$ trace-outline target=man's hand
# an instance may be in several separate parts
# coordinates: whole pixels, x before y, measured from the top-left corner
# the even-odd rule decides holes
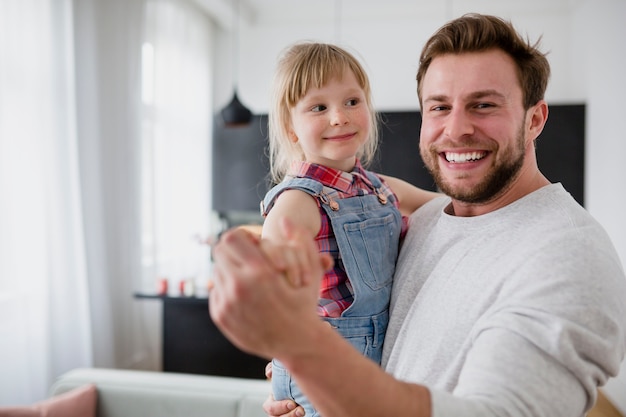
[[[320,280],[325,269],[332,264],[327,256],[320,257],[316,244],[307,232],[285,223],[287,242],[278,243],[264,241],[244,230],[237,229],[226,232],[214,248],[215,272],[213,287],[209,295],[209,311],[214,322],[231,342],[244,351],[268,358],[299,352],[298,343],[291,335],[292,331],[308,326],[316,326],[320,324],[316,311]]]

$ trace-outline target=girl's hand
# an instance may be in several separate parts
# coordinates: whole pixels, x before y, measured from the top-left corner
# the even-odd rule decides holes
[[[274,399],[273,395],[270,394],[263,404],[264,411],[271,417],[277,417],[302,416],[305,414],[304,410],[291,400],[277,401]],[[269,362],[265,368],[265,375],[268,380],[271,380],[272,376],[272,362]]]
[[[290,400],[276,401],[271,394],[263,404],[263,409],[268,416],[273,417],[300,417],[305,416],[305,412],[303,408],[299,406],[293,401]]]

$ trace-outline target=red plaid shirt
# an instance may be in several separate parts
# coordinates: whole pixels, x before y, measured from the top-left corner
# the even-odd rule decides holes
[[[318,315],[326,317],[339,317],[343,311],[349,307],[354,299],[353,290],[345,270],[337,247],[334,233],[330,221],[320,203],[316,200],[319,206],[321,221],[321,227],[316,239],[320,252],[327,252],[332,256],[335,262],[333,269],[327,272],[323,278],[320,290],[318,309]],[[361,163],[357,160],[354,168],[351,173],[306,162],[293,162],[287,175],[293,177],[314,179],[322,184],[326,193],[333,199],[338,199],[374,193],[374,188],[369,180]],[[390,188],[383,182],[384,186],[382,192],[388,197],[393,194]],[[406,231],[407,219],[403,217],[403,236]],[[394,205],[398,207],[397,198],[393,198]]]

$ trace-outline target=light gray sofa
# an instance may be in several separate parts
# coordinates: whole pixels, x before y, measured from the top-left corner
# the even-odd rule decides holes
[[[271,388],[269,381],[238,378],[143,371],[85,368],[73,370],[59,377],[51,388],[50,395],[57,395],[90,383],[95,384],[98,392],[97,417],[265,417],[262,407],[263,401],[267,398]]]

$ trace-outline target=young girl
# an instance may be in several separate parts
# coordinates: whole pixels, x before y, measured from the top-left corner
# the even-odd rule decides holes
[[[316,241],[320,251],[332,254],[335,266],[323,277],[317,313],[365,355],[379,364],[388,318],[388,307],[393,274],[401,237],[405,231],[406,216],[437,194],[419,189],[399,179],[378,175],[364,169],[374,156],[378,141],[378,120],[372,104],[368,77],[355,57],[343,49],[334,45],[317,43],[300,43],[288,48],[278,63],[269,117],[269,142],[272,179],[277,185],[268,192],[260,206],[264,219],[262,234],[263,239],[283,240],[280,218],[289,218],[291,222],[305,227]],[[276,400],[291,398],[306,409],[306,416],[318,416],[278,361],[274,359],[272,367],[272,385]]]

